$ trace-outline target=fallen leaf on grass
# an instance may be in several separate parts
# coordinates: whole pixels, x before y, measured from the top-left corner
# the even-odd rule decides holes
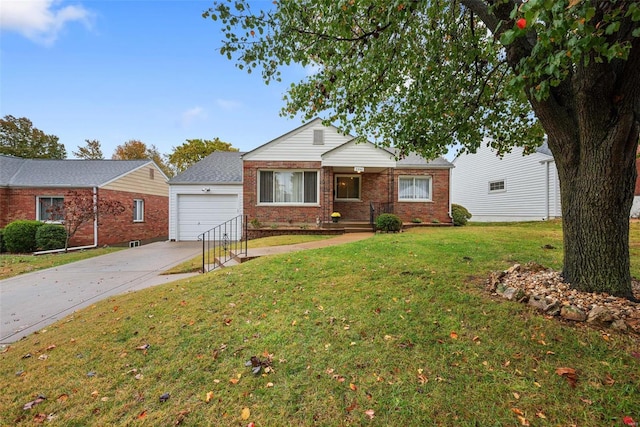
[[[352,411],[358,406],[357,404],[357,400],[353,399],[355,400],[346,408],[344,409],[348,412],[350,412]]]
[[[357,390],[357,386],[355,384],[351,383],[350,382],[349,387],[352,391],[356,391]]]
[[[247,420],[250,416],[251,415],[250,410],[248,407],[244,407],[242,410],[241,415],[241,419],[243,420]]]
[[[138,413],[137,419],[144,419],[146,417],[147,413],[147,411],[146,410],[142,411],[139,415]]]
[[[39,413],[35,415],[33,421],[36,423],[44,423],[47,419],[47,415],[44,413]]]
[[[150,348],[150,344],[147,343],[140,346],[136,347],[136,350],[146,351],[147,350]]]
[[[64,393],[59,396],[58,395],[57,401],[60,402],[66,402],[64,401],[68,400],[68,394]]]
[[[637,427],[638,425],[634,420],[633,418],[629,416],[625,416],[623,419],[623,423],[626,425],[634,427]]]
[[[615,384],[615,380],[608,374],[607,374],[604,381],[604,384],[608,386],[611,386]]]
[[[575,369],[567,367],[561,367],[556,369],[556,374],[561,376],[564,377],[572,388],[575,388],[576,384],[578,380],[578,377],[576,372]]]
[[[375,411],[371,409],[367,410],[366,409],[365,414],[371,419],[373,419],[375,415]]]
[[[29,410],[35,406],[36,405],[46,400],[46,397],[42,395],[38,395],[36,399],[27,403],[23,406],[23,410]]]
[[[184,420],[184,418],[191,412],[188,410],[183,410],[179,412],[175,422],[174,421],[174,425],[181,425]]]
[[[450,338],[456,340],[458,339],[458,334],[454,331],[453,330],[450,334]]]
[[[52,350],[56,348],[56,345],[54,344],[49,346],[44,350],[48,351]]]
[[[211,401],[214,395],[213,391],[210,391],[206,393],[205,402],[207,402],[207,403]]]

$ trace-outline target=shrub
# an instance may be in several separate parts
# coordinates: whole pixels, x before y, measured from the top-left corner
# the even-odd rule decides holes
[[[0,253],[2,253],[6,252],[6,247],[5,249],[4,241],[3,237],[4,229],[0,229]]]
[[[3,237],[7,252],[18,253],[34,252],[37,248],[36,239],[36,233],[38,228],[44,224],[42,222],[34,220],[17,220],[5,226]]]
[[[473,216],[464,206],[457,204],[452,204],[451,208],[452,214],[453,224],[456,226],[462,226],[466,225],[468,220]]]
[[[396,215],[392,214],[382,214],[377,217],[376,222],[376,228],[382,231],[389,232],[397,232],[401,230],[402,226],[402,222],[400,218]]]
[[[63,225],[56,224],[44,224],[36,230],[36,242],[38,249],[42,250],[65,249],[67,233]]]

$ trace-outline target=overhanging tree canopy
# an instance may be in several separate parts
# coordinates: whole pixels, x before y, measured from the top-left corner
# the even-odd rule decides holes
[[[462,151],[476,151],[484,136],[490,138],[492,146],[502,153],[517,145],[531,149],[541,143],[544,132],[556,161],[561,187],[565,253],[563,275],[574,287],[633,298],[629,267],[628,222],[636,176],[635,161],[640,123],[640,1],[557,0],[388,0],[310,0],[280,1],[268,10],[253,11],[249,1],[216,2],[203,16],[222,21],[224,37],[220,51],[248,71],[259,68],[265,81],[279,80],[282,68],[294,62],[318,71],[288,89],[282,113],[292,116],[301,112],[307,119],[320,114],[347,132],[365,136],[382,145],[392,144],[405,152],[414,150],[431,157],[444,153],[451,144],[460,144]]]

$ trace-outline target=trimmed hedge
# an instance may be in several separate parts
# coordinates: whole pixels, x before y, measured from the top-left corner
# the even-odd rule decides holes
[[[464,206],[457,204],[451,204],[452,217],[454,226],[462,226],[466,225],[468,220],[473,216]]]
[[[5,227],[3,235],[4,244],[8,252],[17,253],[23,253],[32,252],[37,249],[36,236],[37,229],[43,225],[42,222],[35,220],[16,220]]]
[[[48,250],[61,249],[65,248],[67,234],[64,226],[57,224],[44,224],[36,230],[36,243],[39,250]]]
[[[402,222],[400,218],[396,215],[392,214],[380,214],[376,219],[376,229],[387,232],[399,232],[402,228]]]

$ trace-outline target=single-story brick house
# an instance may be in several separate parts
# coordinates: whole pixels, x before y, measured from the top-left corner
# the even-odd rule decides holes
[[[94,246],[125,244],[143,244],[147,242],[167,239],[168,221],[168,179],[152,160],[82,160],[26,159],[0,155],[0,229],[15,220],[22,219],[48,221],[52,219],[46,209],[52,205],[61,204],[71,191],[92,195],[97,200],[118,200],[127,208],[122,215],[111,217],[102,216],[97,222],[83,225],[71,241],[71,246]]]
[[[315,119],[249,152],[228,154],[226,158],[211,156],[171,180],[171,215],[170,238],[177,240],[195,240],[194,233],[179,231],[195,229],[195,224],[208,221],[211,227],[223,222],[223,218],[242,214],[265,225],[290,225],[314,227],[331,223],[331,214],[336,211],[342,215],[340,221],[369,222],[373,208],[375,214],[389,212],[396,214],[406,223],[418,219],[426,223],[451,224],[449,187],[452,164],[443,158],[428,161],[415,153],[397,160],[395,150],[378,147],[371,143],[357,143],[354,137],[340,133],[336,127],[323,125],[322,119]],[[205,205],[196,200],[209,200]],[[196,212],[206,205],[206,211]]]

